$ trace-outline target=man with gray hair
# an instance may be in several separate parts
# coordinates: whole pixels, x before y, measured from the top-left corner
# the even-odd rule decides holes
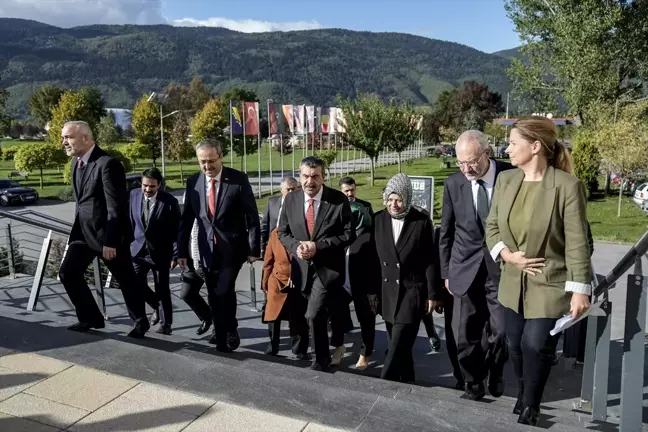
[[[299,184],[295,178],[291,176],[285,176],[280,184],[281,196],[271,197],[268,201],[264,211],[261,223],[261,252],[263,256],[271,231],[277,228],[280,211],[283,205],[286,196],[299,188]]]
[[[242,265],[247,260],[250,264],[260,258],[260,226],[256,202],[247,175],[229,167],[223,167],[223,143],[217,139],[205,139],[196,145],[196,154],[202,172],[188,178],[185,194],[185,204],[182,212],[178,240],[178,263],[182,270],[187,270],[187,260],[190,256],[189,250],[191,231],[196,220],[198,220],[198,246],[201,260],[194,265],[201,268],[205,278],[214,327],[214,334],[210,341],[221,352],[231,352],[240,346],[240,338],[237,331],[235,282]]]
[[[62,145],[67,155],[72,157],[72,180],[76,202],[75,218],[69,238],[67,251],[59,272],[60,279],[75,309],[79,322],[69,327],[72,331],[86,332],[92,329],[105,328],[104,318],[85,280],[84,274],[90,264],[97,256],[101,257],[107,267],[119,284],[129,315],[136,324],[128,336],[138,338],[143,337],[150,327],[145,312],[143,287],[138,285],[131,259],[130,244],[133,238],[129,215],[128,195],[124,169],[121,163],[96,145],[89,124],[80,120],[64,123],[62,130]]]
[[[500,172],[513,168],[508,164],[490,159],[492,153],[487,136],[478,130],[469,130],[460,135],[456,145],[457,165],[461,171],[447,178],[444,185],[443,207],[439,241],[441,273],[446,288],[453,296],[453,308],[445,313],[452,312],[452,328],[456,341],[459,362],[465,383],[465,397],[474,400],[482,399],[485,394],[484,382],[488,376],[488,389],[492,396],[500,397],[504,391],[503,368],[508,357],[506,348],[503,321],[503,308],[497,299],[500,269],[498,265],[493,261],[485,244],[485,225],[497,176]]]

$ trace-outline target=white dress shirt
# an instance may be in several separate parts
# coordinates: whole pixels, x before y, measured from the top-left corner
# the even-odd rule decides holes
[[[150,204],[149,211],[152,211],[157,200],[157,191],[156,194],[153,196],[149,198],[144,195],[143,204],[144,208],[146,206],[146,202],[150,200]]]
[[[318,212],[320,207],[322,195],[323,193],[323,186],[316,195],[316,196],[311,198],[314,199],[313,207],[314,205],[314,219],[317,220]],[[306,215],[311,197],[309,196],[304,192],[304,215]]]
[[[396,244],[401,234],[404,223],[404,219],[397,219],[391,218],[392,224],[392,229],[394,241],[394,244]]]

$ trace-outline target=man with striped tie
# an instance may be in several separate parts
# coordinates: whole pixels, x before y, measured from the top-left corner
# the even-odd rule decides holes
[[[322,371],[327,370],[331,361],[327,327],[330,316],[336,314],[336,308],[344,294],[345,264],[345,248],[355,240],[355,234],[349,201],[342,192],[324,186],[324,161],[315,157],[307,157],[300,162],[300,181],[303,189],[286,195],[277,230],[280,241],[292,256],[292,283],[308,300],[306,315],[312,330],[315,350],[315,360],[310,368]]]

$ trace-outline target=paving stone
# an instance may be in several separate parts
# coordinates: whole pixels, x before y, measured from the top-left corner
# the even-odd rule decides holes
[[[87,411],[45,399],[22,393],[20,393],[0,403],[0,412],[39,423],[52,426],[63,429],[68,427],[87,415]]]
[[[304,428],[303,432],[345,432],[350,430],[339,429],[326,426],[314,423],[309,423],[305,429]]]
[[[2,413],[0,413],[0,431],[13,432],[58,432],[60,429],[34,422]]]
[[[145,405],[152,409],[167,409],[171,408],[182,411],[197,417],[201,415],[217,402],[214,400],[197,396],[190,393],[150,384],[146,383],[141,383],[121,396],[134,402],[132,403]]]
[[[51,358],[29,353],[13,353],[0,357],[0,367],[28,373],[37,374],[54,375],[72,366],[72,364]]]
[[[46,378],[47,376],[43,374],[29,374],[5,368],[0,368],[0,401],[7,399]]]
[[[136,381],[99,371],[78,366],[74,366],[55,376],[48,379],[25,391],[26,393],[89,411],[94,411],[137,385]]]
[[[183,432],[297,432],[301,432],[307,424],[306,422],[261,411],[229,404],[222,402],[218,402],[204,414],[186,428]]]

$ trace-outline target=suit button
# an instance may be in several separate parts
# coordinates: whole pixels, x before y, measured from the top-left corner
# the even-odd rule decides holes
[[[397,278],[396,283],[397,284],[399,284],[399,280]]]
[[[385,277],[384,282],[387,282],[389,280],[386,278]]]
[[[396,264],[397,268],[400,268],[400,264],[398,263]]]
[[[386,266],[387,266],[387,262],[383,262],[383,265]]]

